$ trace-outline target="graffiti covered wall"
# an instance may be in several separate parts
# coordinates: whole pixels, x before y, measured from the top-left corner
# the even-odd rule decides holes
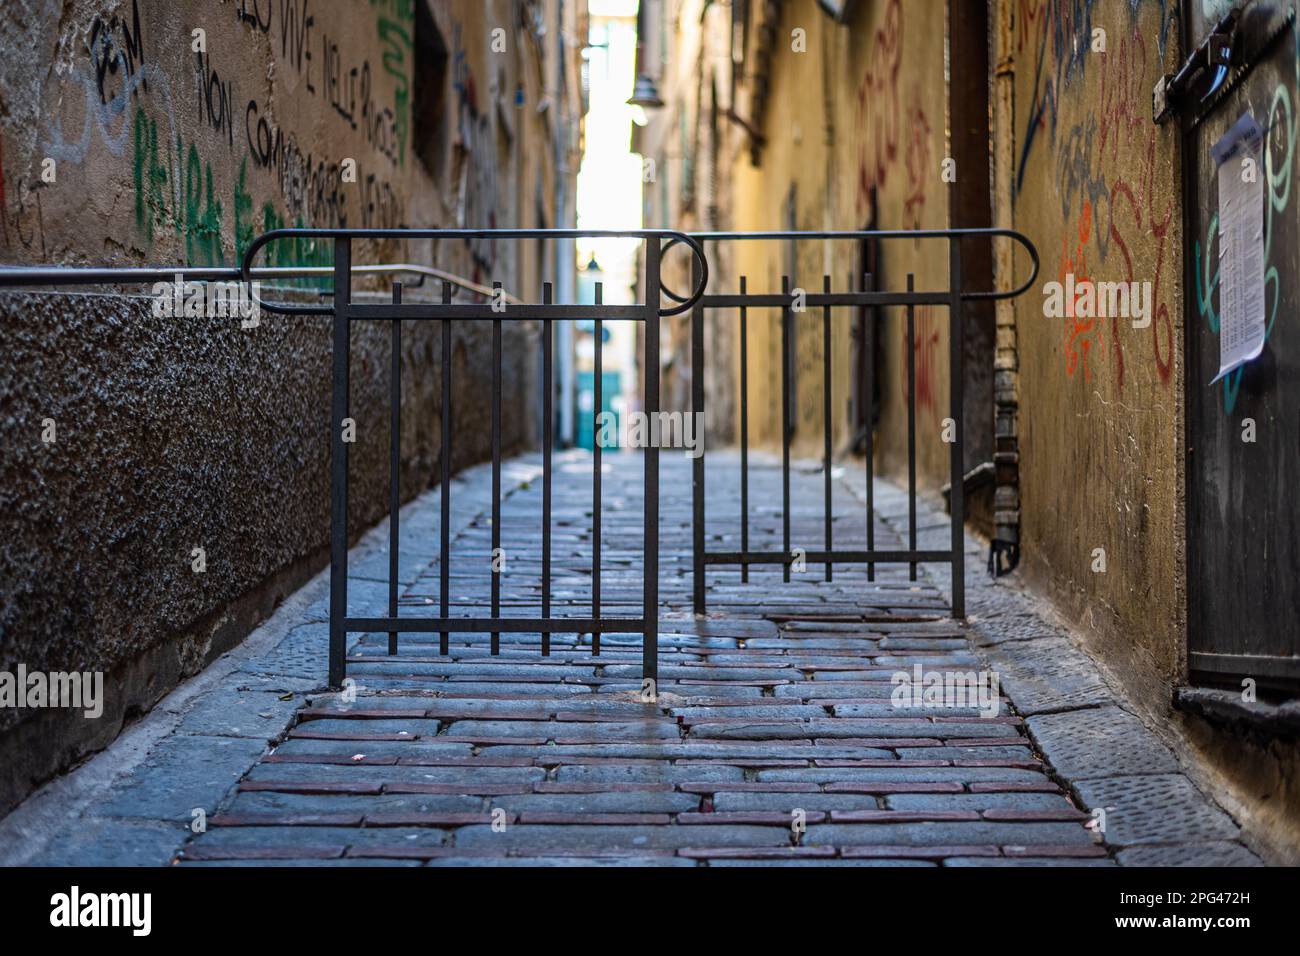
[[[1174,124],[1154,125],[1150,112],[1151,90],[1178,60],[1176,11],[1162,0],[1006,0],[1014,3],[1014,168],[1003,173],[1012,177],[1014,227],[1025,232],[1039,248],[1044,270],[1037,287],[1015,303],[1020,383],[1021,536],[1027,576],[1055,596],[1069,616],[1114,651],[1113,660],[1148,681],[1175,676],[1182,633],[1180,461],[1181,457],[1182,252],[1179,144]],[[1062,315],[1045,314],[1045,283],[1075,281],[1137,283],[1149,304],[1145,314],[1116,315],[1067,304]],[[1141,635],[1136,641],[1120,642],[1118,634]]]
[[[8,7],[0,35],[17,58],[8,62],[3,84],[4,248],[8,261],[129,260],[198,265],[228,264],[259,231],[284,226],[379,228],[407,225],[492,225],[534,216],[531,181],[512,191],[497,190],[498,161],[549,136],[525,105],[541,100],[536,69],[524,69],[538,52],[518,27],[518,3],[435,3],[413,0],[198,0],[184,5],[145,0],[43,2],[23,0]],[[486,276],[500,250],[450,248],[437,250],[439,267]],[[329,264],[324,243],[272,247],[268,265]],[[537,176],[548,172],[549,149],[535,149]],[[501,50],[492,49],[494,29],[504,30]],[[54,181],[43,175],[46,161],[53,161]]]

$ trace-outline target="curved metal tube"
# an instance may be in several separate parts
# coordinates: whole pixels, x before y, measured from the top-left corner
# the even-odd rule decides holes
[[[708,282],[708,263],[701,244],[689,234],[667,230],[498,229],[349,229],[284,228],[269,231],[256,237],[245,250],[240,268],[241,276],[248,282],[253,272],[252,264],[258,252],[271,242],[291,238],[404,240],[417,239],[525,239],[630,238],[649,240],[671,239],[668,248],[679,242],[686,243],[701,265],[701,280],[690,296],[683,298],[669,296],[680,304],[670,308],[658,308],[658,316],[665,317],[688,311],[703,295]],[[269,312],[288,315],[320,315],[323,311],[318,307],[258,300],[258,305]]]
[[[700,242],[737,240],[842,239],[863,239],[944,238],[950,241],[971,237],[999,237],[1010,238],[1022,246],[1029,255],[1032,263],[1030,275],[1020,286],[1008,291],[973,291],[960,293],[963,300],[1000,300],[1016,298],[1030,289],[1040,272],[1040,259],[1037,249],[1029,238],[1015,229],[990,228],[975,228],[908,230],[816,231],[729,232],[696,232],[688,235]],[[663,293],[676,302],[686,301],[665,286]]]

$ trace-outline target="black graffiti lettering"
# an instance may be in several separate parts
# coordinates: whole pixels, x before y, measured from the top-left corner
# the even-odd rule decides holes
[[[263,0],[240,0],[240,4],[237,14],[240,21],[249,25],[258,31],[264,34],[269,32],[272,22],[273,5],[270,0],[265,0],[266,9],[264,18],[262,12]]]
[[[298,0],[280,0],[281,24],[281,56],[301,74],[304,68],[304,60],[310,67],[310,33],[314,25],[315,16],[308,13],[310,0],[302,0],[301,7]]]
[[[323,42],[326,84],[328,105],[340,116],[347,121],[355,129],[354,113],[352,107],[355,97],[354,93],[351,100],[347,100],[350,76],[345,76],[339,47],[325,36]],[[350,75],[355,76],[355,68]]]
[[[233,146],[233,118],[232,103],[234,96],[232,80],[223,83],[217,71],[211,67],[210,58],[207,53],[195,53],[196,69],[199,94],[199,120],[226,136],[228,145]]]
[[[101,103],[108,103],[118,91],[106,89],[109,77],[117,77],[120,72],[123,82],[128,81],[145,61],[143,35],[137,1],[133,0],[131,21],[129,25],[124,17],[112,16],[106,24],[101,17],[96,17],[92,24],[88,49],[94,68]],[[147,82],[142,81],[142,86],[147,91]]]
[[[398,226],[400,218],[397,196],[389,183],[378,180],[374,174],[368,174],[362,181],[363,200],[362,205],[362,228],[392,228]]]
[[[257,168],[274,170],[278,187],[292,221],[301,221],[327,227],[345,227],[348,223],[348,186],[343,182],[341,163],[303,153],[295,136],[268,121],[255,100],[250,100],[245,111],[245,134],[249,152]],[[382,209],[377,215],[385,222],[396,222],[396,198],[386,198],[371,204]],[[392,189],[385,184],[387,195],[392,197]]]

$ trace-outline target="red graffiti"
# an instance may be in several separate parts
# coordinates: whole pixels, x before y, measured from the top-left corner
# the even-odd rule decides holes
[[[937,407],[938,353],[940,338],[940,324],[944,318],[935,307],[929,306],[916,306],[912,343],[915,359],[915,376],[916,406],[918,410],[932,411]],[[900,392],[905,404],[908,398],[907,353],[903,350],[900,357]]]
[[[921,227],[921,214],[926,201],[926,186],[934,173],[931,163],[930,144],[930,126],[923,111],[916,104],[919,95],[913,92],[913,105],[909,112],[909,139],[907,145],[905,163],[908,181],[908,191],[904,203],[905,227],[916,229]]]
[[[857,168],[857,208],[859,219],[867,213],[873,188],[884,183],[888,169],[897,157],[901,114],[898,83],[902,54],[902,13],[901,0],[889,0],[882,25],[873,35],[867,68],[857,91],[856,116]]]
[[[1167,233],[1175,212],[1173,198],[1168,199],[1162,210],[1157,208],[1155,185],[1157,154],[1157,131],[1143,112],[1145,103],[1143,88],[1147,72],[1146,43],[1135,27],[1131,37],[1121,39],[1115,71],[1103,70],[1098,149],[1103,162],[1118,163],[1121,154],[1131,155],[1130,148],[1146,145],[1138,169],[1136,193],[1126,178],[1117,177],[1111,185],[1109,235],[1124,259],[1124,281],[1134,281],[1133,262],[1125,239],[1149,233],[1157,242],[1154,274],[1150,279],[1153,285],[1154,313],[1151,324],[1153,358],[1160,381],[1166,385],[1171,381],[1173,369],[1173,332],[1168,303],[1161,299],[1161,278],[1164,271]],[[1125,216],[1124,229],[1120,229],[1120,215]]]
[[[1047,22],[1046,5],[1036,0],[1020,0],[1015,18],[1017,35],[1016,53],[1023,52],[1027,44],[1039,37],[1045,31]]]
[[[872,195],[885,185],[891,170],[898,165],[901,148],[904,169],[907,179],[903,205],[904,226],[917,229],[921,224],[928,183],[935,174],[932,164],[930,142],[932,130],[926,114],[920,105],[920,90],[914,86],[904,104],[898,87],[902,59],[903,21],[901,0],[888,0],[881,27],[873,34],[867,68],[857,91],[855,126],[855,139],[857,151],[856,178],[856,215],[861,222],[870,212]]]

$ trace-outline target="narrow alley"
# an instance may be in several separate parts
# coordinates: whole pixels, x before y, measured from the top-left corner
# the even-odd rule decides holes
[[[487,929],[561,925],[551,900],[712,904],[683,881],[759,882],[738,912],[763,939],[775,918],[806,929],[802,904],[890,921],[912,947],[1033,928],[1035,943],[1148,928],[1230,931],[1291,925],[1287,869],[1300,864],[1300,449],[1300,336],[1300,23],[1287,0],[13,0],[0,17],[0,836],[0,927],[46,931],[106,927],[172,942],[263,939],[216,899],[250,899],[296,950],[306,916],[336,948],[349,932],[424,930],[428,901]],[[539,890],[531,867],[567,870]]]

